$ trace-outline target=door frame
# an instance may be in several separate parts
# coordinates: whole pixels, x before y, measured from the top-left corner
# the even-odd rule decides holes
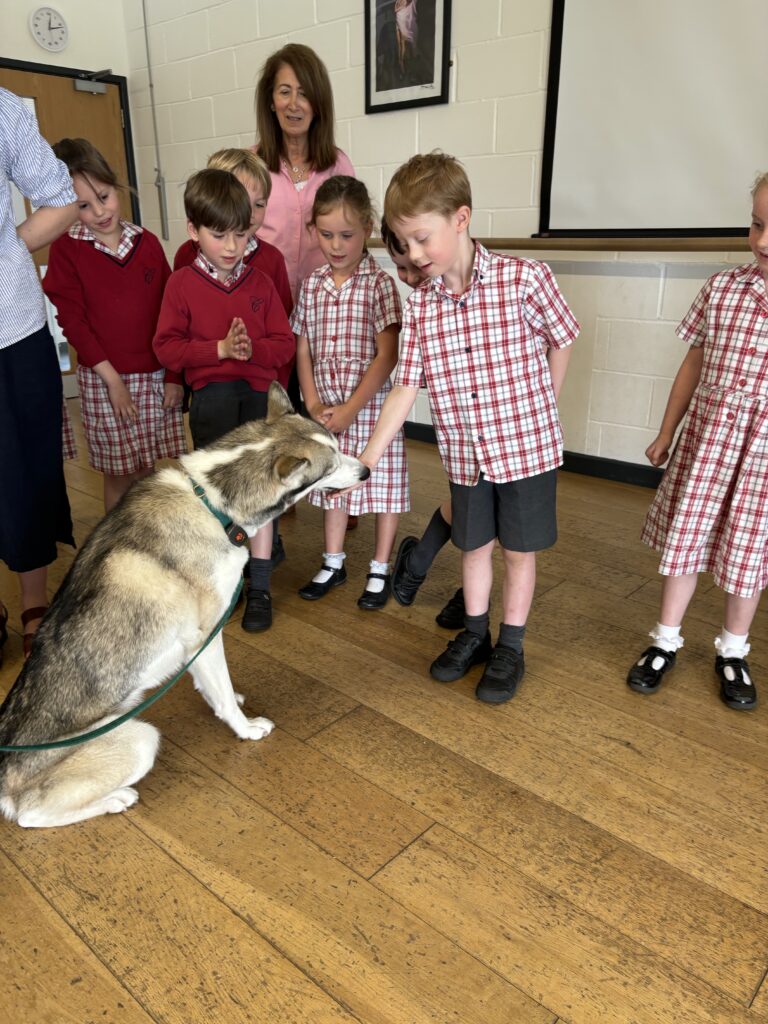
[[[127,184],[131,186],[130,197],[133,222],[140,226],[141,220],[138,196],[138,185],[134,153],[127,80],[125,76],[111,74],[98,77],[100,82],[116,85],[118,89],[122,114],[122,126],[128,178]],[[88,81],[96,72],[85,70],[10,59],[0,57],[0,68]]]

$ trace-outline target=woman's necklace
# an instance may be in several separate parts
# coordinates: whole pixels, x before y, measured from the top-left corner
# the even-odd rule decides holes
[[[293,165],[284,160],[283,163],[286,169],[291,172],[292,180],[296,183],[302,181],[308,169],[308,165]]]

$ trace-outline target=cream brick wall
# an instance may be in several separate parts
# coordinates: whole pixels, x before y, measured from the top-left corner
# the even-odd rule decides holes
[[[364,29],[361,0],[146,0],[163,171],[167,180],[171,235],[167,248],[170,255],[186,236],[181,198],[184,179],[221,145],[250,145],[254,141],[253,92],[260,67],[268,55],[289,40],[312,45],[327,64],[333,84],[337,113],[337,137],[380,207],[392,171],[413,153],[439,147],[462,158],[473,184],[473,230],[478,236],[524,237],[537,231],[551,0],[452,0],[450,104],[364,116]],[[550,263],[582,326],[561,398],[561,411],[568,450],[643,464],[645,448],[656,433],[674,374],[685,351],[673,330],[707,275],[727,263],[746,262],[746,254],[527,253]],[[124,0],[124,62],[114,59],[115,70],[129,75],[142,204],[146,226],[159,233],[158,206],[154,187],[155,163],[146,66],[141,0]],[[421,394],[411,415],[415,421],[429,423],[427,396]]]

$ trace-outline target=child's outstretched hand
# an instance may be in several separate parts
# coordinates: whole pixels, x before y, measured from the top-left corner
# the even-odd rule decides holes
[[[645,451],[646,456],[654,467],[658,467],[664,464],[667,460],[669,456],[669,449],[671,445],[672,439],[660,434],[656,438]]]
[[[236,317],[232,321],[227,337],[218,342],[218,353],[219,359],[234,359],[240,361],[247,361],[251,358],[252,350],[252,345],[242,318]]]
[[[324,426],[333,433],[341,433],[347,429],[355,418],[355,414],[349,410],[345,404],[326,408],[324,417],[322,421]]]
[[[127,420],[136,421],[138,417],[138,411],[133,402],[129,391],[122,379],[118,377],[116,379],[107,384],[108,394],[110,402],[116,417],[120,421]]]

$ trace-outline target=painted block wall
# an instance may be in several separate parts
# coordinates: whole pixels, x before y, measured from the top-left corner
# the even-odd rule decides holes
[[[254,143],[253,91],[264,58],[290,39],[313,46],[329,67],[336,104],[339,141],[380,206],[392,171],[413,153],[439,147],[463,160],[472,181],[474,199],[473,232],[480,237],[526,237],[537,230],[551,0],[453,0],[450,104],[367,116],[364,112],[363,2],[354,0],[152,0],[102,0],[99,19],[85,0],[66,0],[72,40],[62,55],[49,57],[33,43],[27,28],[28,7],[13,0],[0,6],[0,32],[5,57],[95,69],[108,66],[128,76],[144,224],[159,234],[153,126],[150,109],[143,10],[146,6],[162,170],[166,179],[171,231],[166,247],[170,257],[186,236],[182,204],[183,182],[217,147]],[[568,450],[639,463],[660,422],[671,382],[685,350],[673,330],[708,274],[725,265],[748,261],[746,253],[518,253],[548,260],[582,326],[560,402]],[[426,401],[418,401],[412,416],[418,422],[430,422]],[[745,224],[749,208],[748,183],[735,182],[744,193]]]

